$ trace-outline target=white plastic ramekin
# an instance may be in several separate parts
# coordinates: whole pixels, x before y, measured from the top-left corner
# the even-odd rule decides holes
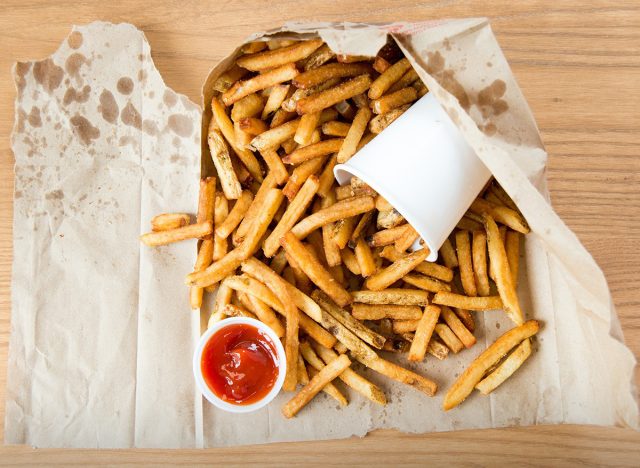
[[[270,327],[263,323],[255,319],[244,317],[231,317],[218,322],[207,330],[201,337],[194,353],[193,360],[193,372],[198,387],[203,396],[211,403],[222,410],[235,413],[247,413],[255,411],[265,406],[272,401],[279,392],[283,384],[286,372],[286,357],[284,349],[280,340]],[[278,364],[278,375],[273,387],[269,393],[259,401],[248,405],[238,405],[230,403],[221,399],[209,388],[204,379],[201,367],[202,354],[205,346],[214,334],[226,327],[237,324],[244,324],[253,326],[263,333],[272,341],[277,354]]]

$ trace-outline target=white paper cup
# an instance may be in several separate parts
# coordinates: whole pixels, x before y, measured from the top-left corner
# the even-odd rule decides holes
[[[490,178],[490,173],[465,140],[463,136],[431,93],[427,93],[347,162],[335,166],[334,174],[340,186],[347,184],[353,176],[360,178],[382,196],[415,228],[430,250],[428,261],[436,261],[438,250]],[[413,249],[421,248],[417,242]]]
[[[218,322],[210,328],[201,336],[193,356],[193,372],[198,387],[203,396],[210,402],[217,407],[228,412],[239,413],[247,413],[255,411],[265,406],[272,401],[279,392],[283,384],[286,372],[286,358],[285,351],[280,340],[270,327],[256,319],[244,317],[231,317]],[[278,375],[271,391],[260,400],[254,403],[246,405],[241,405],[233,404],[223,400],[214,393],[205,382],[202,372],[201,366],[202,354],[205,346],[211,337],[223,328],[237,324],[245,324],[253,326],[266,335],[273,343],[278,359]]]

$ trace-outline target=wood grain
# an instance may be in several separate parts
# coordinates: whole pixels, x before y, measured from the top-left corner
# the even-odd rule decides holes
[[[72,26],[98,20],[133,23],[147,34],[155,62],[169,86],[199,102],[200,86],[210,68],[241,40],[254,31],[276,27],[289,20],[367,21],[372,22],[487,16],[533,110],[550,156],[547,173],[554,207],[591,252],[608,279],[627,342],[637,358],[640,354],[640,117],[640,6],[637,1],[461,1],[420,2],[400,0],[371,3],[354,0],[294,1],[195,1],[147,2],[132,0],[125,2],[21,1],[9,1],[0,6],[0,170],[0,387],[4,396],[10,320],[10,294],[13,161],[10,144],[15,92],[10,72],[13,61],[45,57],[53,52]],[[133,450],[125,451],[36,450],[24,447],[0,447],[0,464],[178,464],[259,464],[272,467],[286,463],[447,465],[504,464],[637,466],[640,455],[640,434],[629,430],[580,426],[555,426],[433,434],[416,436],[380,430],[362,439],[196,451]]]

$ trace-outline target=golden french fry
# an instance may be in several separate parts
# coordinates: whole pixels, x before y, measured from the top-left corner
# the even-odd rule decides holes
[[[409,226],[405,231],[396,241],[394,245],[396,250],[399,252],[404,252],[413,245],[415,241],[419,238],[419,234],[413,227]],[[427,251],[427,255],[430,253],[428,248],[425,247],[422,249]]]
[[[250,206],[254,198],[252,193],[248,190],[244,190],[232,209],[221,224],[217,225],[214,233],[221,238],[226,239],[240,223]]]
[[[520,234],[516,231],[507,231],[506,235],[505,248],[512,277],[513,288],[516,288],[518,283],[519,262],[520,240]]]
[[[445,282],[450,282],[453,278],[453,273],[452,269],[445,266],[430,262],[422,262],[414,268],[414,272],[423,274]],[[407,254],[398,252],[393,246],[387,246],[381,251],[380,256],[386,259],[395,262]]]
[[[474,232],[482,228],[482,224],[476,221],[465,215],[460,220],[456,225],[456,228],[462,230]]]
[[[297,367],[298,382],[303,385],[308,384],[310,379],[307,369],[301,354],[299,352],[298,356]]]
[[[210,265],[212,261],[213,247],[214,240],[210,238],[203,240],[200,246],[194,268],[195,271],[199,271]],[[192,310],[201,309],[204,289],[195,286],[191,286],[189,291],[190,303]]]
[[[327,261],[327,265],[330,267],[335,267],[342,264],[342,259],[339,247],[338,247],[333,238],[334,226],[333,224],[328,224],[321,227],[324,254]],[[335,195],[332,191],[328,196],[322,199],[320,206],[322,208],[326,208],[335,203]]]
[[[227,304],[222,308],[222,312],[225,316],[234,317],[244,317],[256,319],[255,315],[243,308],[238,305],[232,304]]]
[[[326,163],[319,177],[319,186],[317,194],[321,197],[324,198],[332,191],[334,184],[335,179],[334,178],[333,170],[337,162],[337,155],[333,154]]]
[[[370,290],[375,291],[381,291],[402,278],[415,268],[419,264],[425,261],[429,253],[428,249],[421,249],[401,258],[386,268],[376,273],[368,278],[365,283],[366,287]]]
[[[424,308],[422,316],[420,319],[409,351],[408,360],[413,361],[423,361],[434,330],[441,312],[440,307],[429,305]]]
[[[340,249],[344,249],[347,245],[358,222],[358,216],[353,216],[340,219],[334,223],[334,232],[333,237],[334,241]]]
[[[393,333],[400,334],[416,331],[419,325],[420,321],[419,319],[417,320],[394,320],[392,326]]]
[[[237,123],[233,126],[237,125],[242,132],[249,137],[249,141],[253,137],[262,133],[269,129],[264,121],[254,117],[245,117],[236,122]],[[241,147],[245,147],[249,145],[249,142],[247,142]],[[236,138],[238,132],[236,130]]]
[[[358,144],[357,149],[356,147],[356,152],[359,151],[367,144],[377,135],[372,133],[368,132],[363,135],[363,136]]]
[[[291,46],[299,42],[299,41],[293,39],[289,39],[279,38],[277,39],[272,39],[267,41],[267,46],[269,50],[273,50]]]
[[[300,353],[306,362],[308,362],[311,367],[308,374],[312,377],[325,367],[324,363],[317,355],[308,342],[300,342]],[[342,407],[348,404],[347,400],[337,388],[332,384],[330,383],[325,386],[323,390],[339,402]]]
[[[351,64],[339,63],[331,63],[302,73],[295,77],[292,81],[295,86],[299,88],[307,89],[322,83],[333,78],[348,78],[371,73],[371,68],[369,64],[363,63],[355,63]]]
[[[380,133],[387,127],[390,125],[406,111],[411,105],[407,104],[394,109],[386,113],[378,115],[369,121],[369,130],[374,136]]]
[[[450,410],[462,402],[473,390],[475,386],[492,366],[518,344],[536,334],[539,329],[539,323],[534,320],[530,320],[508,331],[499,338],[473,361],[469,366],[458,378],[448,391],[444,399],[443,406],[443,410]]]
[[[171,230],[152,232],[141,235],[140,239],[146,246],[160,246],[188,239],[203,238],[211,234],[213,229],[212,222],[210,221],[205,221],[205,222],[193,224]]]
[[[236,82],[242,78],[249,73],[247,70],[236,65],[234,65],[218,77],[214,82],[212,86],[214,90],[222,93],[226,91]]]
[[[366,238],[368,244],[372,247],[376,247],[387,246],[394,243],[400,236],[402,236],[409,227],[408,223],[395,227],[378,231],[372,235]],[[384,258],[394,261],[403,256],[398,251],[398,258],[394,259],[388,258],[381,254]]]
[[[321,128],[323,134],[329,136],[342,137],[346,137],[351,126],[347,123],[336,121],[335,120],[324,123]]]
[[[373,256],[370,248],[364,239],[365,238],[359,237],[355,246],[354,252],[362,276],[366,278],[372,275],[376,272],[377,267]]]
[[[255,41],[244,44],[240,49],[240,51],[244,54],[253,54],[257,52],[259,52],[267,48],[267,43],[263,41]]]
[[[239,66],[252,71],[261,71],[289,64],[293,65],[293,62],[304,59],[320,47],[324,42],[320,39],[315,39],[311,40],[297,42],[289,46],[239,57],[236,62]]]
[[[406,275],[402,278],[404,282],[411,285],[429,292],[450,291],[451,287],[447,284],[439,280],[423,275],[415,273],[411,273]]]
[[[367,96],[371,99],[378,99],[412,67],[407,58],[403,58],[386,69],[371,85]]]
[[[228,205],[228,201],[224,194],[216,191],[214,205],[214,226],[220,226],[225,221],[229,212]],[[227,253],[228,247],[228,243],[226,238],[222,238],[214,232],[213,239],[213,244],[212,261],[218,261]]]
[[[318,393],[329,383],[338,376],[352,364],[347,356],[343,354],[327,365],[313,377],[307,385],[293,398],[283,407],[283,413],[285,417],[290,418],[294,416]]]
[[[387,377],[397,381],[411,386],[424,393],[429,396],[434,396],[437,390],[437,384],[429,379],[402,367],[378,357],[377,359],[367,359],[356,355],[356,359],[373,370]]]
[[[340,405],[344,407],[349,403],[347,399],[334,384],[329,383],[321,390],[326,393],[336,400]],[[320,372],[314,368],[311,364],[308,368],[308,375],[312,378]]]
[[[456,354],[462,350],[464,346],[462,342],[458,338],[448,325],[440,323],[435,326],[434,331],[447,346],[448,348]]]
[[[270,148],[271,149],[266,149],[260,152],[261,155],[268,167],[270,172],[272,172],[278,185],[284,184],[288,180],[289,176],[287,170],[282,161],[280,157],[274,149]]]
[[[301,290],[305,294],[310,295],[313,287],[311,281],[301,268],[299,266],[296,260],[288,253],[286,255],[287,261],[291,268],[294,275],[297,288]]]
[[[449,348],[445,345],[432,336],[432,338],[429,342],[427,349],[427,352],[435,357],[440,360],[444,360],[448,356],[449,352]]]
[[[446,239],[440,249],[439,254],[442,257],[443,261],[447,268],[452,269],[459,266],[457,256],[455,250],[452,245],[449,239]]]
[[[357,177],[352,177],[350,181],[350,185],[353,196],[368,195],[373,197],[377,197],[377,192],[367,184],[361,179]]]
[[[490,193],[494,194],[497,198],[501,200],[502,204],[508,207],[517,212],[519,212],[517,205],[513,201],[503,188],[495,181],[490,185],[489,189]]]
[[[233,235],[233,244],[237,246],[244,240],[256,217],[260,208],[264,205],[264,201],[270,190],[276,188],[277,184],[276,178],[274,174],[270,172],[264,179],[249,208],[246,212],[241,222]]]
[[[257,297],[249,294],[249,300],[253,305],[255,314],[258,318],[260,320],[266,324],[275,332],[278,337],[283,337],[285,334],[285,329],[271,308]]]
[[[487,273],[487,248],[486,233],[483,231],[473,231],[472,249],[473,267],[478,294],[481,296],[488,296],[490,293],[489,279]]]
[[[390,209],[392,210],[378,212],[376,224],[379,229],[383,228],[387,229],[399,226],[400,225],[406,223],[405,219],[396,209]]]
[[[504,245],[497,226],[494,220],[488,215],[483,215],[487,235],[488,249],[497,288],[503,303],[504,309],[508,316],[513,320],[516,325],[521,325],[523,322],[523,315],[512,279],[507,256]]]
[[[355,116],[347,134],[342,144],[337,157],[339,163],[344,163],[356,153],[358,144],[360,142],[363,135],[371,118],[372,114],[368,107],[361,107],[358,111]]]
[[[225,305],[230,304],[233,290],[224,285],[220,285],[216,294],[215,300],[212,312],[209,318],[208,323],[208,328],[209,328],[219,321],[224,319],[225,315],[223,311]]]
[[[338,151],[342,145],[343,139],[336,138],[317,142],[319,143],[312,144],[302,147],[300,147],[284,157],[282,159],[285,164],[299,164],[308,160],[316,158],[323,157]]]
[[[304,162],[296,167],[293,171],[287,183],[283,189],[283,192],[288,199],[292,201],[308,177],[317,173],[322,167],[327,157],[321,157],[319,158],[315,158]]]
[[[348,243],[350,247],[355,247],[356,244],[369,228],[373,219],[374,215],[373,211],[369,211],[361,215],[359,220],[352,233]]]
[[[426,306],[429,302],[429,294],[425,291],[421,290],[403,289],[388,289],[381,291],[369,291],[365,290],[359,291],[354,291],[351,293],[355,302],[375,305],[382,304],[411,305]]]
[[[409,306],[388,304],[378,305],[363,304],[359,303],[354,303],[352,306],[352,313],[353,317],[359,320],[378,320],[386,318],[397,320],[418,320],[423,316],[419,306]]]
[[[344,186],[339,186],[335,187],[336,199],[339,201],[349,198],[353,197],[352,191],[350,185],[346,185]]]
[[[388,89],[388,93],[390,94],[403,89],[408,86],[409,86],[416,81],[420,79],[415,69],[412,68],[406,72],[395,84]]]
[[[244,240],[240,246],[244,253],[246,259],[255,253],[259,247],[261,241],[280,206],[284,198],[281,190],[277,189],[271,189],[266,195],[262,204],[259,208],[256,217],[248,231]]]
[[[518,345],[514,349],[504,361],[479,382],[475,386],[482,394],[487,395],[509,378],[524,362],[531,355],[531,340],[528,338]]]
[[[218,282],[230,275],[238,268],[243,260],[244,250],[237,248],[228,253],[219,260],[213,263],[205,269],[200,271],[195,271],[186,276],[186,284],[193,285],[201,287],[205,287]]]
[[[355,255],[350,249],[346,248],[340,251],[341,256],[343,264],[346,266],[349,271],[355,275],[361,275],[361,272],[359,264]]]
[[[254,93],[244,97],[233,104],[230,115],[233,122],[238,122],[246,118],[251,118],[260,114],[265,104],[264,98],[259,93]]]
[[[299,115],[308,113],[317,112],[332,106],[337,103],[361,93],[367,90],[371,83],[371,79],[368,74],[364,74],[342,83],[334,87],[316,93],[298,100],[296,104],[296,110]]]
[[[421,80],[418,80],[414,82],[413,81],[412,85],[416,90],[418,99],[422,97],[428,92],[428,88],[427,87]]]
[[[291,63],[272,69],[243,81],[237,81],[226,91],[222,95],[222,100],[226,106],[233,104],[242,98],[248,95],[275,85],[278,85],[297,76],[298,72],[295,64]]]
[[[312,137],[312,135],[317,126],[320,116],[320,112],[314,112],[316,113],[305,114],[300,118],[300,122],[296,130],[294,137],[294,141],[300,145],[309,145]]]
[[[388,69],[391,65],[385,58],[378,56],[377,55],[375,59],[374,60],[373,68],[379,73],[381,74]]]
[[[290,88],[290,85],[286,84],[282,84],[267,88],[270,92],[266,102],[262,110],[261,115],[262,120],[266,120],[270,114],[274,113],[279,109],[283,102],[286,98]]]
[[[372,57],[363,55],[356,55],[338,54],[336,58],[338,62],[343,63],[352,63],[357,62],[368,61],[372,60]]]
[[[442,309],[442,316],[444,320],[452,331],[456,335],[466,348],[470,348],[472,346],[476,343],[476,339],[473,335],[464,325],[460,320],[456,314],[448,307],[444,306]]]
[[[219,130],[215,129],[214,126],[210,124],[208,135],[208,144],[210,149],[211,157],[219,177],[222,189],[227,199],[236,199],[240,197],[242,190],[239,180],[233,167],[229,151],[222,135]],[[214,120],[210,121],[213,124]]]
[[[456,247],[462,285],[466,295],[471,296],[477,296],[477,290],[474,277],[469,236],[468,231],[459,231],[455,233]]]
[[[186,225],[190,224],[190,215],[186,213],[163,213],[152,217],[151,223],[152,231],[162,231],[174,229],[186,226]]]
[[[501,309],[503,306],[503,300],[498,296],[474,297],[466,296],[450,292],[440,291],[435,294],[432,301],[434,304],[443,305],[469,310],[481,311],[488,310]]]
[[[275,291],[281,297],[286,312],[285,345],[285,354],[288,363],[292,363],[291,365],[287,365],[285,378],[282,388],[286,391],[294,391],[298,382],[297,367],[294,363],[297,358],[299,350],[299,331],[300,315],[298,309],[293,303],[287,291],[287,288],[283,281],[276,283]]]
[[[328,45],[325,44],[315,51],[306,59],[303,67],[305,71],[309,71],[322,65],[330,60],[335,57],[335,53],[330,49]]]
[[[415,88],[409,86],[376,99],[371,102],[373,112],[376,114],[384,114],[394,109],[412,102],[417,99],[417,92]]]
[[[473,212],[482,215],[490,215],[495,221],[523,234],[528,234],[530,229],[524,217],[517,211],[505,206],[497,206],[478,197],[472,204],[469,209]]]

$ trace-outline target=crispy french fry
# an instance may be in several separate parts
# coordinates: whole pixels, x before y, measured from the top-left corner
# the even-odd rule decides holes
[[[365,290],[359,291],[354,291],[351,293],[355,302],[375,305],[382,304],[411,305],[426,306],[429,302],[429,295],[426,291],[407,289],[387,289],[382,291],[369,291]]]
[[[274,50],[279,49],[284,47],[288,47],[295,44],[299,42],[299,41],[292,39],[276,38],[278,39],[272,39],[267,41],[267,46],[269,50]]]
[[[225,316],[234,317],[244,317],[256,319],[255,315],[247,310],[237,305],[231,304],[227,304],[222,308],[222,312],[223,312]]]
[[[434,304],[443,305],[451,307],[457,307],[462,309],[480,311],[497,309],[501,309],[503,306],[503,302],[499,296],[473,297],[466,296],[450,292],[440,291],[435,294],[432,301]]]
[[[513,287],[516,288],[518,283],[519,262],[520,240],[520,234],[516,231],[507,231],[506,235],[505,248],[511,274],[512,278]]]
[[[454,312],[462,322],[469,331],[473,333],[475,329],[475,322],[471,313],[467,310],[455,307],[453,309]]]
[[[296,167],[293,171],[287,183],[283,189],[283,192],[288,199],[292,201],[308,177],[317,173],[322,167],[327,157],[321,157],[319,158],[315,158],[304,162]]]
[[[335,53],[330,49],[328,45],[324,44],[310,55],[305,61],[304,65],[303,70],[308,71],[318,67],[322,65],[330,60],[335,57]]]
[[[238,122],[246,118],[251,118],[261,114],[263,107],[264,109],[265,102],[264,98],[258,93],[254,93],[244,97],[233,104],[230,115],[233,122]]]
[[[378,247],[387,246],[394,243],[400,236],[402,236],[409,227],[408,223],[395,227],[378,231],[372,235],[366,238],[367,243],[372,247]],[[398,253],[398,258],[394,259],[389,258],[384,256],[382,257],[394,261],[402,257],[402,254]]]
[[[453,311],[445,305],[442,309],[442,317],[449,327],[458,338],[463,344],[465,348],[469,348],[476,343],[476,339],[473,335],[464,325]]]
[[[374,215],[373,211],[369,211],[362,214],[357,223],[352,233],[348,243],[350,247],[354,247],[361,237],[368,231],[372,221]]]
[[[265,197],[263,203],[259,208],[256,217],[248,231],[245,238],[240,247],[243,251],[246,259],[254,254],[259,247],[261,241],[266,232],[269,225],[273,219],[281,204],[284,198],[281,190],[277,189],[271,189]]]
[[[237,81],[226,91],[222,95],[222,101],[227,106],[231,105],[247,95],[257,92],[275,85],[278,85],[297,76],[298,72],[294,64],[291,63],[266,71],[252,78],[242,81]]]
[[[235,123],[242,132],[249,137],[249,141],[254,137],[268,130],[269,128],[263,120],[253,117],[244,117]],[[249,142],[245,142],[243,148],[249,145]],[[238,132],[236,130],[236,138]]]
[[[395,84],[388,89],[388,94],[394,93],[410,85],[420,79],[415,69],[412,68],[406,72]]]
[[[368,304],[354,303],[352,306],[352,313],[353,317],[359,320],[378,320],[386,318],[394,320],[418,320],[423,316],[419,306],[409,306],[388,304],[380,305],[372,305]]]
[[[313,287],[311,280],[309,278],[299,266],[296,260],[288,253],[286,254],[287,261],[291,268],[293,272],[296,281],[296,286],[305,294],[311,294]]]
[[[482,215],[490,215],[495,221],[523,234],[528,234],[530,229],[524,217],[517,211],[505,206],[496,206],[485,200],[477,198],[472,204],[469,209],[473,212]]]
[[[255,296],[252,295],[248,295],[250,301],[253,305],[255,314],[258,318],[260,320],[266,324],[275,332],[278,337],[283,337],[285,334],[285,329],[284,327],[271,308],[265,303]]]
[[[223,284],[232,289],[255,297],[267,305],[283,314],[286,312],[281,301],[272,290],[267,287],[264,283],[250,276],[246,275],[239,276],[235,275],[224,279]]]
[[[415,268],[419,264],[425,261],[429,253],[428,249],[421,249],[401,258],[386,268],[374,274],[367,279],[365,284],[368,289],[374,291],[381,291],[402,278]]]
[[[276,128],[296,118],[297,114],[294,112],[285,111],[283,108],[278,108],[274,113],[272,117],[269,125],[270,129]],[[284,147],[285,142],[289,140],[289,138],[282,143],[283,147]],[[292,136],[290,139],[295,146]],[[253,149],[252,145],[249,147]]]
[[[297,42],[289,46],[239,57],[236,62],[239,66],[254,71],[261,71],[292,63],[307,57],[321,46],[324,42],[320,39],[315,39],[311,40]]]
[[[278,185],[274,174],[270,172],[264,179],[249,208],[246,212],[242,220],[233,235],[233,244],[237,246],[244,240],[250,228],[258,214],[259,209],[264,205],[264,201],[268,193]]]
[[[482,228],[482,224],[477,222],[466,215],[457,223],[456,228],[462,230],[474,232]]]
[[[220,285],[216,294],[215,300],[212,312],[209,318],[208,323],[208,328],[209,328],[219,321],[224,319],[225,315],[223,311],[225,305],[229,304],[232,296],[233,290],[224,285]]]
[[[343,264],[346,266],[349,271],[355,275],[360,275],[361,273],[360,267],[358,263],[357,259],[354,253],[350,249],[346,248],[340,251]]]
[[[270,92],[266,102],[262,110],[261,115],[262,120],[266,120],[268,116],[278,110],[285,99],[286,98],[290,88],[290,85],[286,84],[281,84],[268,88]]]
[[[269,265],[269,268],[279,275],[282,275],[284,271],[288,264],[286,258],[285,252],[281,249],[272,259]]]
[[[435,395],[437,388],[437,384],[429,379],[397,365],[378,357],[377,359],[368,359],[357,356],[356,358],[365,365],[375,371],[387,377],[397,381],[411,386],[424,393],[429,396]]]
[[[366,61],[370,61],[373,57],[362,55],[356,55],[338,54],[336,58],[338,62],[343,63],[350,63]]]
[[[418,99],[422,97],[428,92],[428,88],[427,87],[421,80],[418,80],[414,82],[413,81],[412,85],[416,90]]]
[[[489,279],[487,274],[486,233],[483,231],[474,231],[472,235],[472,249],[473,267],[478,295],[483,296],[488,296],[490,293]]]
[[[203,238],[211,234],[213,226],[211,221],[205,221],[205,222],[193,224],[170,230],[146,233],[140,236],[140,240],[147,246],[160,246],[188,239]]]
[[[333,383],[329,383],[321,390],[326,393],[337,401],[340,405],[344,407],[348,404],[348,400]],[[309,365],[307,369],[310,377],[312,378],[320,372],[314,368],[316,367]]]
[[[304,213],[311,202],[318,188],[319,184],[318,178],[314,176],[310,176],[296,196],[288,206],[283,216],[267,239],[265,240],[263,248],[266,257],[272,257],[278,250],[280,246],[280,238],[290,230]]]
[[[241,48],[240,51],[244,54],[253,54],[257,52],[259,52],[267,48],[267,43],[263,41],[255,41],[244,44]]]
[[[440,249],[439,254],[441,256],[444,263],[448,268],[452,269],[459,266],[457,256],[455,250],[452,245],[449,239],[446,239],[442,245]]]
[[[151,225],[152,231],[156,232],[174,229],[186,226],[186,225],[190,224],[190,215],[186,213],[165,213],[154,216],[151,221]]]
[[[313,231],[322,226],[336,221],[343,218],[348,218],[372,210],[375,206],[373,198],[369,196],[362,196],[340,201],[327,208],[317,212],[300,221],[291,231],[298,239],[303,239]]]
[[[296,112],[296,109],[298,101],[326,90],[337,84],[341,80],[337,79],[329,79],[323,83],[308,89],[298,89],[292,93],[292,95],[282,103],[282,108],[287,111],[292,112]],[[324,109],[333,112],[336,118],[338,114],[335,109]]]
[[[368,132],[363,135],[363,136],[358,144],[357,149],[356,147],[356,152],[359,151],[367,144],[377,135],[372,133]]]
[[[451,287],[447,284],[439,280],[420,274],[415,273],[411,273],[406,275],[402,278],[404,282],[411,285],[429,292],[450,291]]]
[[[330,267],[335,267],[342,264],[342,259],[340,250],[333,238],[334,224],[327,224],[322,227],[322,237],[324,254],[327,261],[327,265]],[[335,195],[332,191],[327,197],[323,198],[320,204],[321,208],[326,208],[335,203]]]
[[[204,240],[203,240],[198,251],[197,259],[194,266],[194,270],[199,271],[210,265],[212,261],[213,245],[213,239],[209,238]],[[191,286],[189,291],[190,303],[192,310],[201,309],[204,289],[195,286]]]
[[[373,68],[379,73],[381,74],[388,69],[391,65],[385,58],[378,56],[377,55],[375,59],[374,60]]]
[[[441,311],[440,307],[430,305],[425,307],[421,318],[420,319],[409,351],[408,360],[413,361],[420,361],[424,360],[425,355]]]
[[[346,185],[344,186],[339,186],[335,187],[335,191],[337,200],[340,201],[345,199],[350,198],[353,196],[352,191],[350,185]]]
[[[504,309],[508,316],[513,320],[516,325],[521,325],[523,322],[523,315],[512,279],[511,273],[505,248],[496,224],[494,220],[488,215],[483,215],[487,235],[488,249],[497,288],[503,303]]]
[[[289,176],[287,170],[282,161],[282,160],[275,150],[270,148],[271,149],[266,149],[260,152],[261,155],[268,167],[270,172],[272,172],[278,185],[282,185],[288,180]]]
[[[364,74],[331,88],[327,89],[298,100],[296,106],[296,110],[299,115],[308,113],[317,112],[332,106],[341,101],[363,92],[369,88],[371,80],[368,74]]]
[[[371,102],[372,109],[375,114],[384,114],[394,109],[410,103],[417,99],[417,92],[415,88],[409,86],[376,99]]]
[[[300,145],[309,145],[311,141],[312,135],[317,126],[320,116],[320,112],[316,112],[314,113],[306,114],[301,117],[300,122],[296,130],[294,137],[294,141]]]
[[[233,125],[234,133],[234,141],[236,146],[241,149],[245,149],[249,144],[252,138],[252,136],[248,133],[242,129],[239,122],[235,122]]]
[[[244,190],[236,202],[231,211],[221,224],[217,225],[215,230],[215,234],[220,237],[226,239],[240,223],[250,206],[254,198],[252,193],[248,190]]]
[[[342,145],[343,139],[339,138],[332,139],[321,141],[317,143],[298,148],[291,153],[287,155],[282,159],[285,164],[299,164],[308,160],[316,158],[323,157],[338,151]]]
[[[276,283],[275,291],[281,297],[286,312],[285,345],[285,353],[287,361],[293,364],[298,355],[299,349],[299,327],[300,315],[297,308],[293,303],[287,291],[287,288],[283,281]],[[282,388],[286,391],[294,391],[298,381],[297,370],[297,366],[293,365],[287,365],[286,374]]]
[[[403,58],[384,71],[371,85],[368,93],[369,99],[378,99],[412,67],[407,58]]]
[[[444,398],[443,405],[443,410],[450,410],[462,402],[473,390],[475,386],[492,366],[518,344],[536,334],[539,329],[539,323],[534,320],[530,320],[508,331],[499,338],[473,361],[450,388]]]
[[[213,263],[208,267],[201,271],[195,271],[186,276],[186,284],[193,285],[201,287],[205,287],[220,281],[234,272],[242,262],[244,253],[242,249],[236,248],[228,253],[221,259]]]
[[[387,229],[391,228],[396,227],[406,222],[405,218],[395,209],[390,209],[392,210],[378,212],[376,224],[379,229],[383,228]]]
[[[319,187],[317,192],[318,196],[324,198],[328,196],[329,192],[333,191],[334,181],[335,181],[333,171],[334,168],[337,163],[337,155],[333,154],[326,163],[319,177]]]
[[[303,385],[309,384],[309,374],[301,354],[299,352],[298,356],[297,367],[298,382]]]
[[[330,121],[323,124],[321,129],[323,134],[329,136],[342,137],[346,137],[351,126],[348,123],[336,121]]]
[[[300,353],[306,362],[310,365],[312,369],[309,369],[309,373],[312,379],[314,375],[325,367],[325,363],[320,359],[309,343],[305,341],[300,343]],[[323,390],[339,402],[341,406],[345,406],[348,403],[346,398],[342,394],[333,384],[330,383],[325,386]]]
[[[216,191],[214,205],[214,225],[218,226],[222,225],[229,213],[228,205],[228,201],[224,194]],[[227,253],[228,247],[228,240],[219,236],[214,232],[213,241],[212,261],[218,261]]]
[[[347,245],[358,222],[358,216],[352,216],[340,219],[334,223],[334,232],[333,237],[334,241],[340,249],[344,249]]]
[[[455,233],[456,247],[462,285],[466,295],[471,296],[477,296],[477,290],[474,277],[470,244],[468,231],[459,231]]]
[[[404,252],[414,244],[419,237],[418,233],[413,227],[409,226],[405,231],[396,241],[394,245],[396,250],[400,252]],[[427,255],[430,253],[428,248],[424,247],[425,248],[421,249],[427,251]]]
[[[407,104],[394,109],[384,114],[380,114],[373,118],[369,122],[369,130],[372,134],[376,135],[380,133],[387,127],[390,125],[406,111],[409,107],[411,106]]]
[[[283,407],[283,413],[285,417],[290,418],[294,416],[318,393],[329,383],[338,376],[352,364],[347,355],[340,355],[339,357],[327,365],[313,377],[307,385],[293,398]]]
[[[450,268],[431,262],[422,262],[414,268],[414,272],[423,274],[445,282],[450,282],[453,278],[453,272]],[[408,254],[398,252],[393,246],[387,246],[381,250],[380,256],[386,259],[394,262]]]
[[[230,154],[223,137],[221,133],[210,124],[208,135],[208,143],[211,153],[211,157],[219,177],[222,189],[227,199],[236,199],[240,197],[242,189],[236,173],[233,168]],[[214,120],[210,121],[213,125]]]
[[[339,163],[344,163],[356,153],[358,144],[362,137],[372,116],[371,110],[367,107],[362,107],[357,112],[346,136],[341,146],[337,157]]]
[[[300,74],[292,80],[293,84],[299,88],[307,89],[322,83],[333,78],[348,78],[371,73],[371,65],[364,63],[355,63],[351,64],[339,63],[331,63]]]
[[[427,348],[427,352],[435,357],[440,360],[444,360],[448,356],[449,352],[449,348],[434,337],[433,336],[429,343]]]
[[[376,271],[377,267],[373,256],[370,248],[366,242],[363,237],[359,237],[355,246],[354,252],[361,272],[361,276],[366,277],[373,275]]]
[[[434,331],[444,342],[450,350],[456,354],[461,351],[464,347],[463,343],[459,339],[447,324],[440,323],[435,326]]]
[[[234,65],[218,77],[212,86],[214,90],[222,93],[226,91],[236,82],[242,78],[249,73],[247,70],[236,65]]]
[[[416,331],[419,325],[420,320],[394,320],[392,325],[393,332],[397,334],[401,334]]]
[[[483,394],[487,395],[509,378],[524,362],[531,355],[531,340],[528,338],[518,345],[514,349],[504,361],[479,382],[474,387]]]
[[[502,204],[508,207],[517,212],[519,212],[517,205],[513,201],[503,188],[495,181],[490,185],[489,190],[492,194],[494,194],[497,198],[501,200]]]
[[[294,136],[297,128],[301,120],[299,119],[289,121],[264,132],[254,138],[250,144],[251,149],[256,150],[261,152],[267,149],[274,149],[290,138]]]
[[[355,176],[350,179],[350,185],[353,196],[368,195],[373,197],[377,197],[377,192],[367,184],[363,180]]]

